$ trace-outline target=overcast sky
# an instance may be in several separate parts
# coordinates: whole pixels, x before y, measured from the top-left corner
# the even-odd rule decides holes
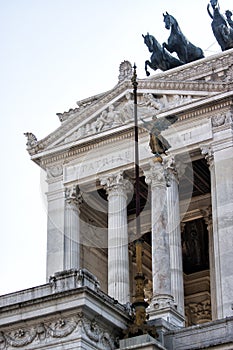
[[[206,56],[219,52],[221,48],[217,45],[211,29],[211,21],[206,9],[208,1],[202,0],[189,1],[185,0],[35,0],[0,0],[0,60],[1,160],[1,192],[0,269],[0,294],[15,291],[45,283],[46,255],[46,208],[42,194],[44,187],[41,183],[41,172],[39,167],[31,161],[26,151],[26,140],[23,133],[28,131],[33,133],[40,139],[46,136],[60,125],[56,112],[63,112],[76,107],[76,101],[111,89],[117,84],[120,63],[126,59],[138,65],[138,78],[145,78],[144,63],[151,56],[143,42],[142,34],[149,32],[161,43],[167,40],[170,32],[164,28],[162,13],[167,11],[176,17],[183,32],[189,40],[204,50]],[[233,10],[232,0],[221,0],[221,13],[228,9]]]

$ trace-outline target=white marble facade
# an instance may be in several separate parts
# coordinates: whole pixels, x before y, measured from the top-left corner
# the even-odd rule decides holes
[[[233,49],[145,79],[138,79],[138,101],[140,176],[145,178],[144,186],[149,193],[141,213],[141,235],[150,233],[151,245],[143,258],[144,264],[143,269],[147,279],[151,281],[152,289],[148,312],[154,320],[161,319],[179,328],[184,326],[185,314],[185,297],[182,260],[182,225],[197,218],[205,220],[209,236],[209,268],[210,288],[209,292],[212,319],[217,320],[232,316],[233,288],[232,253],[233,237],[233,122],[232,75],[232,65]],[[132,302],[134,261],[129,253],[135,239],[135,220],[132,207],[135,179],[134,175],[133,104],[131,73],[131,64],[125,60],[121,65],[118,85],[108,92],[77,102],[78,108],[58,115],[62,126],[39,142],[33,134],[27,133],[27,148],[32,159],[46,171],[48,185],[47,280],[56,273],[72,269],[76,270],[88,268],[99,280],[101,288],[120,304]],[[177,114],[179,120],[163,133],[171,145],[169,155],[163,156],[163,163],[155,162],[149,146],[149,135],[143,122],[151,122],[154,116],[160,118]],[[195,173],[192,179],[187,179],[187,167],[192,167],[193,162],[204,159],[209,168],[210,191],[195,197],[187,186],[195,180],[198,188],[199,180]],[[185,181],[187,193],[180,193],[179,185]],[[206,305],[203,300],[195,299],[196,305]],[[110,343],[102,349],[114,348]]]

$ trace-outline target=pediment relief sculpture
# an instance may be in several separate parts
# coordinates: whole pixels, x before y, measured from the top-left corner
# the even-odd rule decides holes
[[[80,139],[117,127],[133,122],[134,116],[134,104],[129,91],[124,98],[124,102],[116,103],[110,105],[99,114],[95,118],[84,125],[80,126],[72,135],[66,137],[65,142],[74,141]],[[139,118],[157,115],[161,111],[167,109],[176,107],[186,103],[189,103],[193,101],[193,97],[190,95],[155,95],[151,93],[144,93],[138,97],[138,106],[137,106]]]

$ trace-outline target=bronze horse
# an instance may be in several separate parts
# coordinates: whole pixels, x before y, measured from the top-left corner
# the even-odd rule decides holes
[[[223,51],[227,50],[228,49],[233,48],[233,30],[232,28],[228,26],[227,22],[224,17],[220,12],[219,3],[218,5],[218,0],[210,0],[210,4],[207,5],[207,10],[209,15],[212,19],[212,23],[211,24],[213,33],[216,39],[222,50]],[[213,10],[213,14],[211,13],[209,8],[211,3],[211,5]]]
[[[166,12],[166,14],[163,14],[164,18],[165,26],[166,29],[171,29],[171,31],[170,35],[168,39],[168,43],[163,43],[163,47],[167,49],[170,53],[176,52],[180,60],[185,63],[191,62],[197,60],[201,58],[204,58],[204,55],[202,49],[194,45],[189,41],[186,38],[183,34],[176,19],[171,15]]]
[[[184,63],[169,54],[158,42],[154,37],[148,33],[147,34],[146,36],[142,35],[144,39],[144,43],[147,45],[148,49],[152,54],[150,60],[145,61],[145,67],[146,75],[149,76],[150,72],[148,71],[147,66],[154,70],[160,69],[163,71],[169,70],[169,69],[177,67],[183,64]]]

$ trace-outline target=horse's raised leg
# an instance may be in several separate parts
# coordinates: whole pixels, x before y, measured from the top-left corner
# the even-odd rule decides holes
[[[164,42],[162,45],[163,51],[165,51],[165,49],[171,53],[175,51],[172,51],[172,50],[168,44]]]
[[[150,76],[150,73],[147,69],[148,64],[150,67],[150,61],[148,60],[146,61],[145,62],[145,67],[146,75],[149,76]]]
[[[149,66],[151,69],[156,70],[157,70],[158,67],[154,64],[153,64],[148,60],[146,61],[145,62],[145,67],[146,75],[149,76],[150,76],[150,72],[147,70],[147,66]]]

